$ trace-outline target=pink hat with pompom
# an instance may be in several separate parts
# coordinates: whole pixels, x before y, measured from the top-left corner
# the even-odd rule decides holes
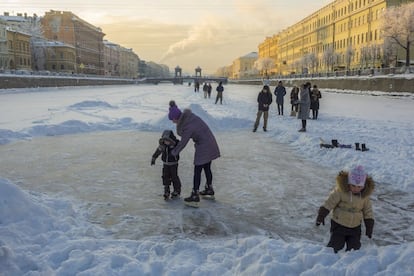
[[[352,185],[363,187],[365,186],[365,182],[367,177],[367,175],[363,167],[364,166],[358,165],[349,172],[348,177],[348,183]]]

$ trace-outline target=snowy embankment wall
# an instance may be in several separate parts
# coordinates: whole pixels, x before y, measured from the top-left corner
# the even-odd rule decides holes
[[[107,78],[103,77],[99,78],[83,77],[74,77],[70,76],[66,77],[62,76],[23,76],[9,75],[0,76],[0,89],[19,88],[53,87],[74,86],[85,86],[108,85],[115,85],[132,84],[136,82],[131,79],[123,79]]]
[[[284,85],[290,87],[294,85],[300,86],[301,84],[306,82],[317,83],[318,87],[324,89],[337,89],[363,91],[401,92],[407,92],[414,93],[414,74],[412,75],[367,76],[353,77],[341,77],[319,78],[300,78],[282,79]],[[137,80],[129,79],[121,79],[101,77],[79,77],[39,76],[32,76],[0,75],[0,89],[21,88],[52,87],[75,86],[88,86],[113,85],[134,84]],[[262,80],[230,80],[229,83],[242,84],[262,84]],[[269,83],[273,86],[277,85],[278,79],[271,79]]]
[[[281,79],[284,85],[290,87],[294,85],[300,86],[303,83],[308,81],[312,84],[316,83],[320,89],[341,89],[345,90],[368,91],[397,92],[407,92],[414,93],[414,74],[410,75],[398,76],[399,75],[391,76],[370,76],[348,77],[311,78],[299,78]],[[262,80],[231,80],[230,83],[245,84],[261,84]],[[269,83],[273,86],[277,85],[278,79],[271,79]]]

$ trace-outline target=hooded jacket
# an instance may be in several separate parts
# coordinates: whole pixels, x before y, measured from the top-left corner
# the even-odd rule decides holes
[[[336,178],[336,187],[332,191],[323,205],[327,210],[333,210],[332,216],[332,220],[348,228],[353,228],[361,225],[363,219],[374,219],[372,205],[369,197],[373,192],[375,185],[373,179],[368,176],[366,180],[364,189],[360,193],[354,194],[351,191],[348,184],[348,172],[341,171]]]
[[[175,148],[179,141],[171,130],[165,130],[162,135],[162,136],[159,140],[159,145],[156,150],[152,156],[154,160],[158,158],[159,155],[161,155],[161,158],[165,165],[173,165],[178,164],[179,159],[179,155],[175,156],[171,153],[172,149],[174,149]],[[166,144],[165,141],[170,141],[169,145]]]
[[[207,163],[221,156],[218,145],[214,136],[207,124],[199,117],[193,113],[190,109],[185,109],[180,117],[177,122],[177,134],[181,136],[181,140],[172,151],[172,155],[178,155],[185,147],[191,138],[195,142],[195,146],[194,165],[202,165]]]

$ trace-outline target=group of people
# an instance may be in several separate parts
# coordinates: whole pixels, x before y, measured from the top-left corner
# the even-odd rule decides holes
[[[223,82],[222,84],[221,80],[216,88],[217,95],[216,96],[215,103],[216,105],[219,101],[221,105],[223,101],[223,90],[224,92]],[[210,83],[204,83],[203,86],[204,98],[211,98],[212,87]],[[197,80],[194,85],[194,92],[199,92],[199,88],[200,84]]]
[[[172,199],[180,197],[181,191],[181,184],[178,174],[179,153],[185,148],[191,138],[195,145],[193,183],[192,191],[189,197],[183,198],[186,204],[194,207],[198,207],[200,196],[214,196],[215,192],[213,188],[213,175],[211,169],[212,161],[220,157],[220,150],[214,135],[206,123],[189,109],[180,110],[173,99],[169,104],[168,118],[176,125],[177,134],[182,138],[177,140],[172,130],[165,130],[160,138],[158,146],[150,161],[153,166],[158,156],[162,155],[163,164],[162,175],[162,182],[164,186],[164,199]],[[373,179],[368,175],[363,167],[359,165],[347,171],[340,171],[336,177],[336,185],[318,211],[316,219],[316,226],[324,225],[326,216],[332,211],[330,231],[330,238],[327,246],[333,248],[335,254],[346,246],[346,251],[357,250],[361,247],[362,220],[365,225],[365,233],[367,237],[372,238],[374,223],[373,209],[370,198],[375,186]],[[298,99],[292,99],[292,112],[298,104],[298,118],[302,118],[301,111],[306,112],[305,122],[309,115],[310,101],[310,82],[301,86]],[[272,96],[268,84],[264,86],[258,97],[259,109],[254,129],[256,131],[260,117],[263,113],[265,118],[264,127],[265,132],[269,107],[272,102]],[[204,171],[206,180],[204,190],[200,191],[201,177],[202,171]],[[279,101],[280,109],[280,115],[283,115],[283,102]],[[283,89],[279,88],[278,93],[284,94]],[[302,128],[306,129],[306,125],[302,122]],[[174,191],[170,193],[171,183]],[[278,87],[282,86],[280,81]]]
[[[319,104],[319,100],[322,96],[320,91],[315,84],[312,89],[309,81],[301,85],[300,89],[295,85],[292,89],[290,94],[291,112],[291,116],[297,116],[301,120],[302,126],[299,132],[306,132],[307,120],[310,116],[310,110],[312,110],[312,119],[317,120],[318,118]],[[258,110],[253,128],[253,132],[256,132],[263,114],[263,130],[267,132],[268,112],[273,100],[269,85],[265,84],[259,93],[257,98],[258,106]],[[276,100],[278,115],[284,116],[284,98],[287,93],[282,81],[279,81],[277,86],[274,88],[274,93]]]
[[[164,199],[170,199],[170,185],[173,184],[173,191],[171,195],[172,199],[179,197],[181,193],[181,183],[178,174],[178,166],[179,154],[186,146],[191,138],[195,144],[194,165],[193,188],[190,196],[183,199],[189,206],[197,207],[200,200],[200,196],[214,197],[214,191],[212,182],[213,176],[211,169],[211,165],[212,161],[220,157],[220,151],[214,135],[206,123],[189,109],[185,109],[181,111],[173,100],[170,100],[169,105],[168,117],[176,126],[177,133],[181,138],[181,140],[177,140],[171,130],[165,130],[159,142],[159,145],[153,155],[151,161],[151,165],[154,165],[158,156],[162,154],[163,166],[162,173],[162,177],[164,188]],[[204,190],[199,191],[202,171],[204,171],[206,179]]]

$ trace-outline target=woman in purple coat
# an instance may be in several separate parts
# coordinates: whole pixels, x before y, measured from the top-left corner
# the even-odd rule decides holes
[[[214,192],[212,182],[211,161],[221,156],[218,145],[214,136],[207,124],[199,117],[193,113],[190,109],[186,109],[182,112],[177,106],[174,101],[170,101],[170,105],[168,117],[177,125],[177,134],[181,136],[181,140],[171,152],[174,155],[178,155],[186,146],[191,138],[195,144],[194,166],[193,189],[190,197],[183,199],[188,203],[197,206],[200,200],[199,195],[214,197]],[[206,179],[206,185],[204,191],[199,192],[201,177],[201,173],[204,168]]]

